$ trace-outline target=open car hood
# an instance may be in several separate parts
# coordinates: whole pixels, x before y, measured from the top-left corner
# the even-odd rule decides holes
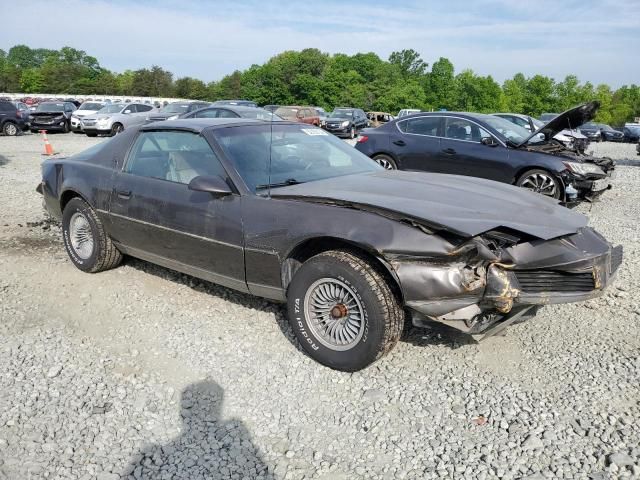
[[[487,231],[503,227],[545,240],[574,233],[588,224],[585,216],[561,206],[556,201],[519,187],[474,177],[420,172],[386,171],[350,175],[271,189],[271,197],[324,203],[369,211],[401,220],[414,221],[435,231],[444,230],[466,237],[472,237]]]
[[[576,129],[583,124],[592,120],[601,104],[597,101],[592,101],[573,108],[562,113],[544,125],[539,129],[533,132],[522,142],[517,145],[517,147],[525,145],[530,139],[543,132],[548,139],[553,137],[565,129]]]

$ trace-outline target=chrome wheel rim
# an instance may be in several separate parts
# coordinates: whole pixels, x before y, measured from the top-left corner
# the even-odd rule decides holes
[[[556,183],[549,175],[542,173],[535,173],[528,176],[521,182],[520,186],[546,196],[555,197],[557,192]]]
[[[375,161],[384,168],[388,170],[394,170],[394,167],[390,161],[385,158],[376,158]]]
[[[8,123],[6,128],[5,130],[8,136],[13,136],[17,134],[17,127],[11,123]]]
[[[332,278],[322,278],[313,283],[307,290],[304,301],[306,318],[310,329],[318,341],[331,350],[340,351],[345,351],[355,347],[364,334],[365,328],[364,310],[358,297],[350,286],[339,280]]]
[[[94,242],[90,224],[87,218],[82,213],[76,212],[71,218],[69,226],[69,235],[71,245],[74,251],[81,259],[86,260],[92,255],[94,247]]]

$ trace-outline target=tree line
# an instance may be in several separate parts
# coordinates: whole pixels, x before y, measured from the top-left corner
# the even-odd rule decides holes
[[[353,55],[324,53],[317,49],[286,51],[275,56],[262,65],[254,65],[243,71],[237,70],[217,81],[207,83],[192,77],[175,78],[172,73],[158,66],[116,73],[101,67],[97,59],[80,50],[69,47],[53,50],[17,45],[6,51],[0,49],[0,91],[30,93],[45,92],[84,95],[94,94],[130,96],[175,97],[213,101],[219,99],[242,98],[255,101],[259,104],[298,104],[319,106],[330,109],[336,106],[356,106],[364,109],[394,113],[402,108],[486,112],[512,112],[528,114],[536,117],[545,112],[560,112],[586,101],[597,100],[602,104],[596,120],[615,125],[621,125],[640,115],[640,87],[635,84],[614,89],[607,85],[581,81],[571,74],[561,81],[542,75],[526,76],[519,72],[501,85],[490,76],[478,75],[468,68],[456,73],[454,66],[447,58],[441,57],[430,66],[412,49],[393,52],[386,61],[374,53],[360,53]]]

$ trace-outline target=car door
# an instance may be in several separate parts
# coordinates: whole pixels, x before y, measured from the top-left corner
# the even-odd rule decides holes
[[[188,183],[198,175],[218,175],[230,184],[227,173],[207,141],[200,135],[184,131],[159,130],[140,132],[131,147],[123,168],[116,173],[109,209],[112,236],[123,248],[126,253],[233,288],[246,291],[240,198],[237,194],[216,198],[210,193],[189,190]]]
[[[440,152],[440,142],[439,133],[441,128],[442,118],[438,116],[423,116],[410,118],[396,123],[391,129],[389,146],[397,161],[398,168],[405,170],[419,170],[437,172],[439,167],[438,159]]]
[[[439,167],[438,172],[480,177],[510,183],[513,173],[508,165],[508,151],[505,146],[477,123],[468,119],[445,116],[443,136],[440,143]],[[482,138],[493,138],[493,145],[486,145],[482,143]]]

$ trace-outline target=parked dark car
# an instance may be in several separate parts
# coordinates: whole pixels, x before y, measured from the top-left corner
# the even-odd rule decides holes
[[[193,118],[242,118],[255,119],[267,121],[282,121],[282,118],[262,108],[237,106],[227,105],[229,106],[213,106],[207,107],[180,115],[180,119]]]
[[[3,99],[0,103],[0,130],[4,135],[11,136],[19,135],[22,132],[29,129],[29,107],[25,104],[21,102],[5,101]]]
[[[437,112],[416,114],[395,120],[375,129],[366,129],[356,145],[357,149],[369,156],[388,169],[419,170],[475,176],[520,186],[568,203],[584,199],[593,199],[610,188],[610,177],[614,169],[614,162],[608,158],[599,158],[581,154],[568,149],[551,138],[568,125],[579,125],[594,115],[598,107],[597,101],[570,110],[556,117],[535,133],[496,116],[471,113]]]
[[[40,130],[53,131],[57,131],[66,133],[70,131],[71,127],[71,115],[76,110],[76,106],[72,103],[63,101],[57,102],[47,102],[39,103],[35,111],[31,111],[29,116],[30,128],[34,133]]]
[[[640,125],[625,125],[622,130],[624,139],[625,142],[632,143],[637,143],[640,139]]]
[[[168,104],[159,110],[151,110],[148,115],[146,121],[146,123],[177,119],[180,115],[207,107],[211,105],[211,102],[193,101],[179,101],[177,102],[173,102]]]
[[[622,131],[613,129],[612,127],[606,124],[599,124],[602,140],[606,141],[617,142],[624,142],[624,135]]]
[[[356,137],[360,131],[368,126],[368,120],[364,111],[356,108],[339,107],[329,114],[323,127],[327,131],[339,137],[347,137],[352,139]]]
[[[416,172],[387,171],[353,148],[323,130],[293,122],[268,123],[244,119],[186,119],[134,127],[71,158],[45,160],[39,190],[47,210],[62,223],[63,241],[72,263],[82,271],[93,273],[118,266],[124,253],[225,286],[288,304],[289,321],[299,341],[311,357],[332,368],[348,371],[362,369],[390,351],[400,337],[406,319],[420,326],[439,321],[472,335],[489,337],[511,324],[533,316],[541,305],[585,300],[602,294],[622,262],[622,252],[588,226],[586,217],[540,195],[508,185],[477,178]]]
[[[592,122],[588,122],[580,126],[581,133],[589,138],[590,141],[601,142],[603,139],[600,128],[599,124]]]
[[[220,100],[213,102],[213,105],[218,105],[216,106],[224,105],[239,106],[254,107],[254,108],[258,106],[256,102],[247,100],[238,99],[235,99],[231,100]]]

